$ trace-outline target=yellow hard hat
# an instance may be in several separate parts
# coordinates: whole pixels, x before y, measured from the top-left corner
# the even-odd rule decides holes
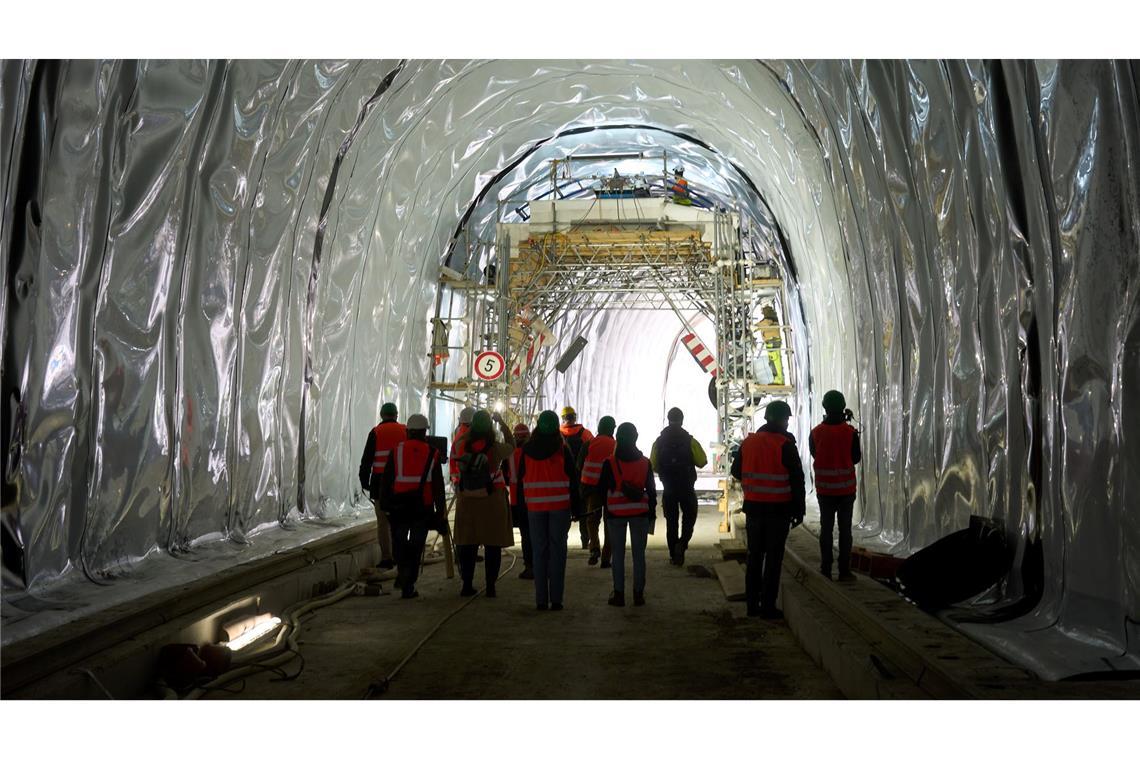
[[[576,413],[573,407],[569,406],[564,406],[561,411],[561,417],[576,416]]]

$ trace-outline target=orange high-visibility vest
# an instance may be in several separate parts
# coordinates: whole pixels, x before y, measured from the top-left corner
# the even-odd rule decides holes
[[[491,448],[486,441],[481,439],[469,446],[467,438],[465,437],[456,441],[454,448],[454,456],[453,460],[456,464],[456,478],[454,482],[458,484],[459,480],[458,475],[459,460],[470,450],[476,453],[486,452]],[[496,466],[500,463],[489,461],[491,483],[494,489],[505,489],[507,485],[501,467]]]
[[[581,484],[588,486],[596,486],[600,479],[604,462],[613,456],[617,442],[612,436],[600,434],[588,444],[586,456],[581,474]]]
[[[507,461],[509,492],[510,505],[514,506],[518,504],[518,493],[519,483],[518,478],[519,464],[522,453],[522,447],[518,446],[514,451],[511,456]]]
[[[792,497],[789,472],[782,462],[782,448],[789,439],[782,434],[764,431],[758,431],[749,435],[741,445],[742,483],[745,501],[775,503],[790,502]]]
[[[523,476],[523,493],[528,511],[552,511],[571,508],[570,481],[565,470],[564,453],[560,451],[545,459],[535,459],[525,454],[525,472]]]
[[[469,424],[465,423],[461,423],[454,432],[452,439],[452,445],[451,454],[449,458],[449,474],[450,480],[454,487],[459,481],[459,468],[455,448],[462,437],[465,436],[469,428]]]
[[[648,492],[644,490],[638,499],[630,499],[621,489],[621,483],[625,481],[640,487],[646,483],[649,475],[650,461],[644,456],[634,462],[620,462],[615,455],[609,459],[612,474],[615,482],[607,493],[607,508],[610,514],[617,517],[635,516],[647,513],[649,509]]]
[[[676,177],[675,175],[671,190],[674,195],[684,197],[688,197],[688,181],[683,177]]]
[[[836,424],[821,423],[810,432],[815,451],[813,463],[817,494],[823,496],[841,496],[852,495],[857,492],[856,472],[852,457],[853,442],[856,432],[854,428],[846,423]]]
[[[392,451],[396,468],[393,489],[394,493],[398,495],[413,492],[419,489],[421,481],[424,482],[423,494],[423,504],[427,507],[431,507],[434,501],[431,474],[423,481],[423,473],[428,466],[429,456],[434,467],[437,455],[434,449],[425,441],[407,440],[398,444]]]
[[[406,425],[394,421],[383,421],[373,428],[374,440],[374,457],[371,471],[375,474],[382,474],[388,461],[390,452],[401,442],[407,439]]]

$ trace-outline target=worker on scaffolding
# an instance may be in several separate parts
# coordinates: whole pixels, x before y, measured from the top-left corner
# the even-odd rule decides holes
[[[634,424],[626,422],[617,427],[615,454],[603,463],[599,484],[607,516],[607,535],[613,548],[612,578],[613,587],[608,604],[615,606],[625,606],[625,549],[627,528],[629,533],[633,570],[633,602],[635,606],[645,605],[646,568],[645,554],[648,535],[652,533],[656,515],[657,498],[654,477],[650,462],[636,446],[638,433]]]
[[[395,565],[391,529],[387,516],[381,508],[379,503],[381,479],[392,449],[407,438],[407,430],[404,424],[398,423],[398,412],[395,403],[387,402],[382,405],[380,412],[381,421],[369,432],[361,459],[358,473],[362,490],[369,495],[374,507],[377,524],[377,535],[381,556],[378,566],[383,569],[392,569]]]
[[[776,604],[786,539],[790,528],[802,523],[805,512],[805,494],[804,475],[794,436],[787,432],[791,409],[786,402],[777,400],[769,404],[765,411],[766,424],[745,438],[735,455],[731,467],[731,475],[742,482],[744,499],[743,510],[746,516],[747,545],[746,594],[748,615],[774,620],[784,618]]]
[[[428,420],[423,414],[413,414],[407,420],[407,439],[395,445],[386,461],[381,478],[379,502],[392,527],[397,571],[396,587],[401,589],[402,599],[411,599],[420,596],[415,588],[428,531],[433,528],[444,535],[448,532],[445,487],[439,453],[427,440]]]
[[[572,520],[581,516],[578,475],[575,461],[559,432],[557,414],[548,410],[540,414],[536,427],[519,460],[518,477],[522,485],[519,491],[519,503],[526,508],[530,524],[535,578],[536,608],[541,611],[563,609],[568,532]]]
[[[459,478],[456,488],[456,507],[454,525],[454,537],[462,582],[461,596],[474,596],[477,592],[473,584],[479,546],[484,546],[485,568],[485,597],[496,597],[496,583],[501,565],[502,548],[513,546],[514,542],[503,464],[513,456],[515,441],[511,430],[498,413],[493,416],[483,409],[473,414],[468,431],[456,441],[453,448],[459,471]],[[497,424],[503,437],[502,443],[496,440],[493,423]]]
[[[838,581],[851,581],[856,578],[850,571],[853,508],[857,490],[855,465],[861,461],[861,450],[859,432],[848,423],[854,417],[839,390],[829,390],[821,400],[825,411],[825,419],[810,432],[809,447],[812,455],[816,491],[820,508],[821,528],[819,539],[821,554],[821,573],[830,579],[833,554],[833,528],[837,517],[839,536]]]
[[[600,529],[603,521],[604,503],[599,485],[603,462],[613,456],[616,444],[614,433],[616,422],[612,416],[603,416],[598,422],[598,435],[582,447],[577,463],[581,476],[582,496],[586,503],[585,523],[587,523],[590,555],[588,561],[588,565],[596,565],[600,559],[602,569],[611,567],[611,549],[608,526],[606,532],[605,543],[600,545]]]
[[[526,580],[533,580],[533,549],[530,534],[530,526],[525,506],[519,502],[519,491],[521,486],[518,476],[519,463],[524,446],[530,438],[530,429],[525,423],[519,423],[514,426],[513,433],[516,446],[511,458],[505,462],[513,526],[519,530],[524,562],[524,568],[518,578]]]
[[[678,166],[673,169],[673,180],[670,189],[673,202],[680,205],[690,206],[693,204],[689,189],[688,182],[684,176],[684,167]]]
[[[650,461],[661,482],[663,491],[662,502],[665,524],[666,541],[672,564],[679,566],[684,565],[684,557],[692,536],[697,516],[697,498],[695,490],[698,469],[707,465],[707,455],[698,441],[682,427],[684,418],[683,411],[675,407],[667,412],[667,424],[651,447]]]
[[[773,385],[784,385],[784,378],[782,362],[782,330],[775,308],[770,304],[764,304],[761,309],[762,317],[756,326],[761,335],[771,367]]]
[[[594,439],[593,433],[577,422],[576,410],[570,406],[565,406],[561,411],[562,424],[560,428],[560,432],[573,457],[575,463],[579,462],[579,456],[584,446]],[[583,520],[579,524],[579,529],[582,549],[589,549],[589,537],[587,521]]]

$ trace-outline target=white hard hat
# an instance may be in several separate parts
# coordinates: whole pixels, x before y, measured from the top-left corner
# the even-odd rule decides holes
[[[409,430],[419,430],[426,431],[429,427],[429,423],[427,417],[421,414],[413,414],[408,417],[406,424],[406,428]]]
[[[475,411],[475,409],[471,407],[464,407],[461,411],[459,417],[459,422],[468,424],[472,421]]]

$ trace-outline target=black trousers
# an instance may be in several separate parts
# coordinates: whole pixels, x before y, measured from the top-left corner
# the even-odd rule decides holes
[[[464,587],[473,586],[476,563],[479,545],[457,545],[456,550],[457,557],[460,567],[460,572]],[[484,546],[484,551],[485,582],[488,587],[494,587],[501,568],[502,552],[501,547]]]
[[[789,532],[791,508],[789,504],[745,503],[747,543],[746,594],[748,610],[775,610],[779,590],[781,569],[785,548],[785,542]]]
[[[422,555],[429,529],[430,514],[412,517],[395,515],[389,517],[393,542],[393,553],[397,568],[398,584],[405,593],[410,593],[418,577]]]
[[[687,486],[675,488],[665,487],[663,492],[662,503],[665,520],[665,536],[670,555],[678,548],[685,551],[692,537],[697,516],[698,505],[695,490],[691,484]]]
[[[519,529],[521,538],[521,544],[525,568],[532,568],[533,560],[533,550],[531,540],[529,520],[526,508],[513,505],[511,508],[513,525]]]
[[[848,573],[850,569],[850,560],[852,544],[852,520],[855,495],[841,496],[829,496],[819,495],[818,499],[821,519],[820,548],[821,558],[821,569],[830,574],[833,558],[833,525],[838,517],[839,543],[838,570],[840,574]]]

